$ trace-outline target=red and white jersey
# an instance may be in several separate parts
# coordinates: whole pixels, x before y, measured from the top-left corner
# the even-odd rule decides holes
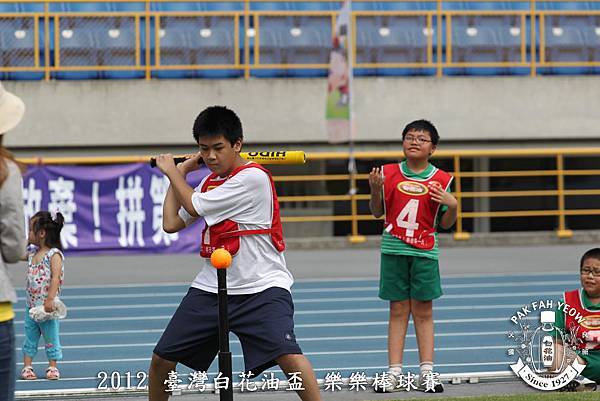
[[[249,163],[232,171],[227,178],[230,179],[245,169],[250,168],[257,168],[266,173],[269,178],[271,189],[271,198],[272,216],[271,227],[267,228],[246,230],[240,229],[239,224],[230,219],[226,219],[216,224],[210,226],[206,225],[202,232],[201,250],[200,255],[204,258],[209,258],[214,251],[219,248],[223,248],[229,251],[233,257],[238,252],[240,245],[240,237],[248,235],[269,234],[276,249],[280,252],[285,251],[285,245],[279,211],[279,206],[274,184],[270,172],[263,167],[255,163]],[[200,193],[205,193],[223,184],[226,180],[221,179],[217,174],[211,173],[203,182],[200,189]]]
[[[586,308],[583,304],[581,291],[584,289],[579,289],[564,293],[564,299],[566,304],[576,310],[577,314],[564,313],[565,321],[565,329],[567,333],[571,333],[576,338],[573,338],[574,342],[578,349],[587,349],[600,350],[600,310],[591,310]]]
[[[292,274],[288,271],[282,250],[283,242],[276,246],[277,236],[271,232],[271,228],[281,227],[279,223],[274,225],[277,201],[274,187],[267,171],[254,163],[248,163],[233,175],[226,177],[206,176],[192,195],[192,203],[197,214],[205,220],[209,234],[211,227],[220,226],[223,232],[234,226],[240,231],[255,230],[264,231],[264,233],[249,235],[227,237],[226,241],[230,245],[237,242],[237,249],[227,273],[228,293],[233,295],[257,293],[272,287],[278,287],[290,290],[293,281]],[[193,287],[213,293],[217,293],[217,279],[216,270],[210,263],[209,259],[201,258],[199,262],[201,269],[192,284]],[[182,207],[178,215],[189,225],[193,219]],[[209,235],[205,248],[215,246],[213,235]]]
[[[432,172],[425,179],[407,178],[403,173],[399,163],[384,165],[382,169],[384,180],[383,190],[384,194],[385,219],[384,226],[385,231],[414,247],[425,250],[431,250],[435,247],[436,218],[441,205],[432,199],[429,190],[430,185],[440,185],[444,190],[448,190],[453,179],[451,175],[433,166]]]

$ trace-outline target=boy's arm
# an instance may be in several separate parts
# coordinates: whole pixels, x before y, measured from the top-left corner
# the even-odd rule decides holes
[[[457,219],[457,200],[451,193],[447,191],[439,185],[431,185],[429,189],[431,197],[434,201],[446,206],[447,210],[443,214],[440,220],[439,226],[445,229],[449,229],[453,226]]]
[[[446,230],[451,228],[455,223],[457,219],[457,206],[455,205],[453,206],[448,206],[448,208],[444,214],[443,214],[441,219],[440,222],[440,226],[444,229]],[[454,198],[451,194],[450,197]]]
[[[179,215],[179,209],[181,208],[181,204],[179,202],[171,185],[169,185],[165,198],[163,205],[163,221],[162,225],[165,232],[170,233],[174,233],[179,231],[184,228],[186,225]]]
[[[44,302],[44,310],[48,313],[52,312],[54,308],[53,303],[58,291],[59,286],[62,267],[62,257],[58,252],[51,256],[50,262],[51,278],[49,286],[47,298]]]
[[[378,168],[373,168],[369,175],[369,183],[371,191],[371,195],[369,204],[372,215],[377,218],[381,217],[384,213],[383,196],[382,197],[383,189],[383,180],[382,171]]]
[[[182,206],[188,214],[193,217],[198,216],[193,207],[191,198],[194,191],[185,179],[187,173],[198,168],[198,160],[200,155],[199,153],[176,167],[171,154],[161,155],[157,157],[157,165],[168,178],[170,183],[163,205],[163,228],[165,232],[172,233],[177,232],[186,227],[186,223],[179,215],[179,211]]]

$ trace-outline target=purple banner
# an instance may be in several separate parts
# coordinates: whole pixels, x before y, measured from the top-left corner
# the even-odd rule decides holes
[[[30,217],[40,210],[59,211],[65,216],[65,223],[61,235],[64,251],[72,254],[95,253],[113,254],[134,253],[190,253],[199,251],[200,235],[204,223],[201,219],[178,233],[168,234],[162,230],[162,206],[169,183],[167,178],[157,169],[153,169],[148,164],[135,164],[92,166],[31,166],[24,177],[24,203],[26,228]],[[194,188],[208,173],[208,169],[203,169],[188,175],[188,181]]]

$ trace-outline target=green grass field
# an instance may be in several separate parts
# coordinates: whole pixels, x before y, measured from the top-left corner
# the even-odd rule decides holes
[[[488,396],[460,397],[448,397],[450,398],[441,397],[445,401],[556,401],[554,400],[563,401],[585,401],[600,400],[600,392],[574,393],[570,393],[548,392],[549,393],[527,394],[508,395]],[[426,400],[427,398],[420,397],[418,400]],[[398,400],[396,401],[408,401],[408,399]],[[412,399],[416,400],[417,398]]]

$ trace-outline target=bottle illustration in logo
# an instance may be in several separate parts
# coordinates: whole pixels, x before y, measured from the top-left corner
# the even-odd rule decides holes
[[[530,354],[533,358],[532,359],[533,366],[536,372],[540,373],[549,372],[558,372],[562,367],[562,360],[556,368],[557,369],[552,369],[555,359],[555,348],[556,340],[554,332],[555,312],[553,311],[541,311],[540,318],[542,325],[535,330],[531,339],[530,348]],[[562,340],[562,333],[556,335]],[[539,347],[537,351],[534,349]]]

